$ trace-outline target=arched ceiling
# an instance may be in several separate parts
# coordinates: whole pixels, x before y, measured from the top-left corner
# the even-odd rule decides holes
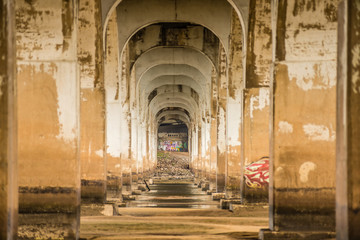
[[[109,15],[116,9],[118,32],[118,44],[120,57],[126,46],[128,61],[127,65],[131,75],[130,92],[136,94],[132,104],[136,104],[137,112],[142,120],[152,119],[158,122],[160,113],[162,118],[172,116],[172,118],[180,117],[189,124],[193,121],[201,121],[205,113],[209,112],[211,95],[211,83],[214,71],[218,73],[219,47],[228,51],[229,38],[231,30],[231,21],[233,6],[239,15],[240,20],[243,25],[243,17],[248,15],[240,15],[241,11],[246,11],[248,4],[248,0],[122,0],[103,0],[102,5],[103,22],[106,26]],[[175,108],[183,109],[174,113]]]
[[[122,0],[116,8],[119,25],[118,30],[119,48],[123,50],[130,37],[140,29],[151,24],[161,22],[189,22],[206,27],[216,34],[226,49],[228,49],[228,38],[230,33],[231,17],[231,6],[227,1],[211,0],[193,0],[189,1],[159,0]]]
[[[193,11],[190,12],[200,16],[215,21],[220,20],[214,17],[216,16],[221,17],[217,14],[213,15],[212,11],[214,11],[215,14],[217,10],[216,8],[211,11],[202,7],[208,5],[217,7],[217,4],[230,5],[237,13],[239,18],[242,25],[244,32],[243,36],[246,36],[247,28],[248,24],[249,6],[249,0],[206,0],[210,3],[204,3],[204,1],[198,0],[192,0],[187,3],[184,1],[171,0],[167,0],[167,6],[171,5],[169,9],[165,9],[164,14],[170,10],[169,15],[170,19],[166,19],[164,22],[174,19],[176,21],[180,21],[191,22],[191,18],[183,20],[185,16],[179,15],[179,10],[185,10],[185,13],[189,12],[189,2],[193,4],[197,4],[200,8],[192,7]],[[104,32],[103,36],[105,36],[106,27],[110,16],[120,3],[124,3],[125,0],[102,0],[101,3],[102,17],[102,21]],[[159,7],[163,6],[165,1],[161,0],[153,1],[148,0],[144,1],[138,0],[126,0],[136,6],[140,2],[147,2],[148,4],[147,8],[141,8],[139,4],[139,5],[140,14],[151,8],[156,8],[154,7],[158,5],[148,5],[151,4],[160,4]],[[138,28],[127,30],[132,33],[141,27],[136,27]],[[133,12],[131,12],[135,17],[139,17]],[[140,21],[137,21],[138,25],[140,24]],[[126,26],[123,22],[122,26]],[[126,41],[123,40],[124,42],[124,46]],[[131,9],[127,9],[128,12]],[[219,37],[220,33],[217,34]],[[134,12],[139,13],[139,11]],[[129,34],[128,38],[131,36]],[[225,42],[227,43],[227,39]],[[216,30],[212,29],[214,31]]]
[[[140,82],[142,75],[148,70],[155,66],[164,64],[169,65],[185,64],[194,67],[200,71],[207,79],[211,79],[211,75],[213,67],[213,64],[207,56],[196,50],[187,48],[168,48],[160,47],[158,48],[152,49],[146,52],[140,56],[134,65],[135,73],[135,79]]]
[[[162,46],[167,47],[183,47],[192,48],[204,54],[217,66],[217,63],[219,51],[219,41],[218,37],[205,27],[189,23],[181,22],[176,23],[172,22],[173,23],[160,23],[151,25],[141,29],[133,35],[129,42],[129,48],[130,68],[140,55],[153,48]]]

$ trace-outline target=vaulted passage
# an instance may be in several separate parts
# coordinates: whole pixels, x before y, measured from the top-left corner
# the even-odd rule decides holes
[[[180,232],[189,229],[189,239],[246,239],[246,233],[252,239],[360,239],[360,173],[359,135],[360,117],[360,2],[356,0],[140,0],[0,0],[0,239],[71,239],[104,237],[105,232],[95,232],[97,221],[114,221],[122,226],[111,230],[114,238],[121,235],[123,239],[144,238],[149,230],[153,237],[167,235],[181,240]],[[138,227],[126,222],[137,214],[142,226],[140,235],[130,232]],[[188,214],[189,225],[178,217]],[[146,225],[157,217],[162,218],[154,225]],[[164,222],[171,215],[171,226]],[[218,222],[210,227],[208,222]],[[199,231],[201,223],[205,230]]]

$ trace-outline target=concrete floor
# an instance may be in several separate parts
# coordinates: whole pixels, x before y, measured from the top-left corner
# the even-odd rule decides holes
[[[149,240],[166,239],[249,239],[258,239],[258,233],[260,228],[267,228],[268,224],[268,208],[263,206],[253,206],[245,207],[241,210],[237,212],[231,212],[227,210],[222,210],[218,208],[219,202],[212,201],[210,196],[203,192],[193,184],[188,182],[178,183],[166,181],[164,182],[157,182],[151,186],[151,191],[137,197],[137,200],[132,202],[125,208],[120,208],[120,216],[85,216],[81,217],[80,239],[145,239]],[[83,215],[87,215],[85,211]]]

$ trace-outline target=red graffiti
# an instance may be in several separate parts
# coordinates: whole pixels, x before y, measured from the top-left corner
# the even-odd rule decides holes
[[[263,188],[269,185],[269,161],[268,157],[264,157],[259,160],[250,164],[245,167],[245,173],[244,171],[245,181],[246,185],[251,188]]]

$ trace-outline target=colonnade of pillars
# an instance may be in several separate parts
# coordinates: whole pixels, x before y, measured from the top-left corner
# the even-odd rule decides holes
[[[270,208],[269,216],[270,222],[269,229],[260,231],[261,239],[300,238],[322,239],[334,237],[336,232],[337,239],[359,239],[357,227],[360,221],[359,158],[360,94],[360,2],[347,0],[305,1],[250,1],[247,7],[248,15],[240,16],[244,9],[235,8],[237,1],[217,1],[205,0],[203,7],[194,0],[192,5],[178,5],[174,16],[162,9],[167,3],[171,7],[174,1],[164,1],[163,5],[151,5],[154,1],[118,1],[105,23],[102,8],[107,5],[101,1],[44,0],[22,1],[0,0],[0,221],[0,239],[35,237],[37,233],[49,237],[78,238],[81,201],[93,203],[118,200],[131,194],[138,182],[150,176],[156,165],[158,123],[170,117],[182,119],[187,123],[189,130],[190,165],[198,182],[208,182],[209,190],[215,193],[225,193],[226,199],[247,202],[268,199]],[[269,157],[269,187],[252,189],[245,184],[244,167],[262,158]],[[173,27],[161,23],[181,21],[199,24]],[[144,9],[130,10],[145,5],[158,9],[138,15]],[[142,20],[141,32],[131,32],[139,28],[130,16]],[[27,236],[29,228],[40,229],[34,236]],[[180,33],[188,33],[187,38],[169,38]],[[211,21],[206,11],[215,14]],[[201,10],[205,17],[195,14]],[[167,31],[175,35],[163,35]]]

